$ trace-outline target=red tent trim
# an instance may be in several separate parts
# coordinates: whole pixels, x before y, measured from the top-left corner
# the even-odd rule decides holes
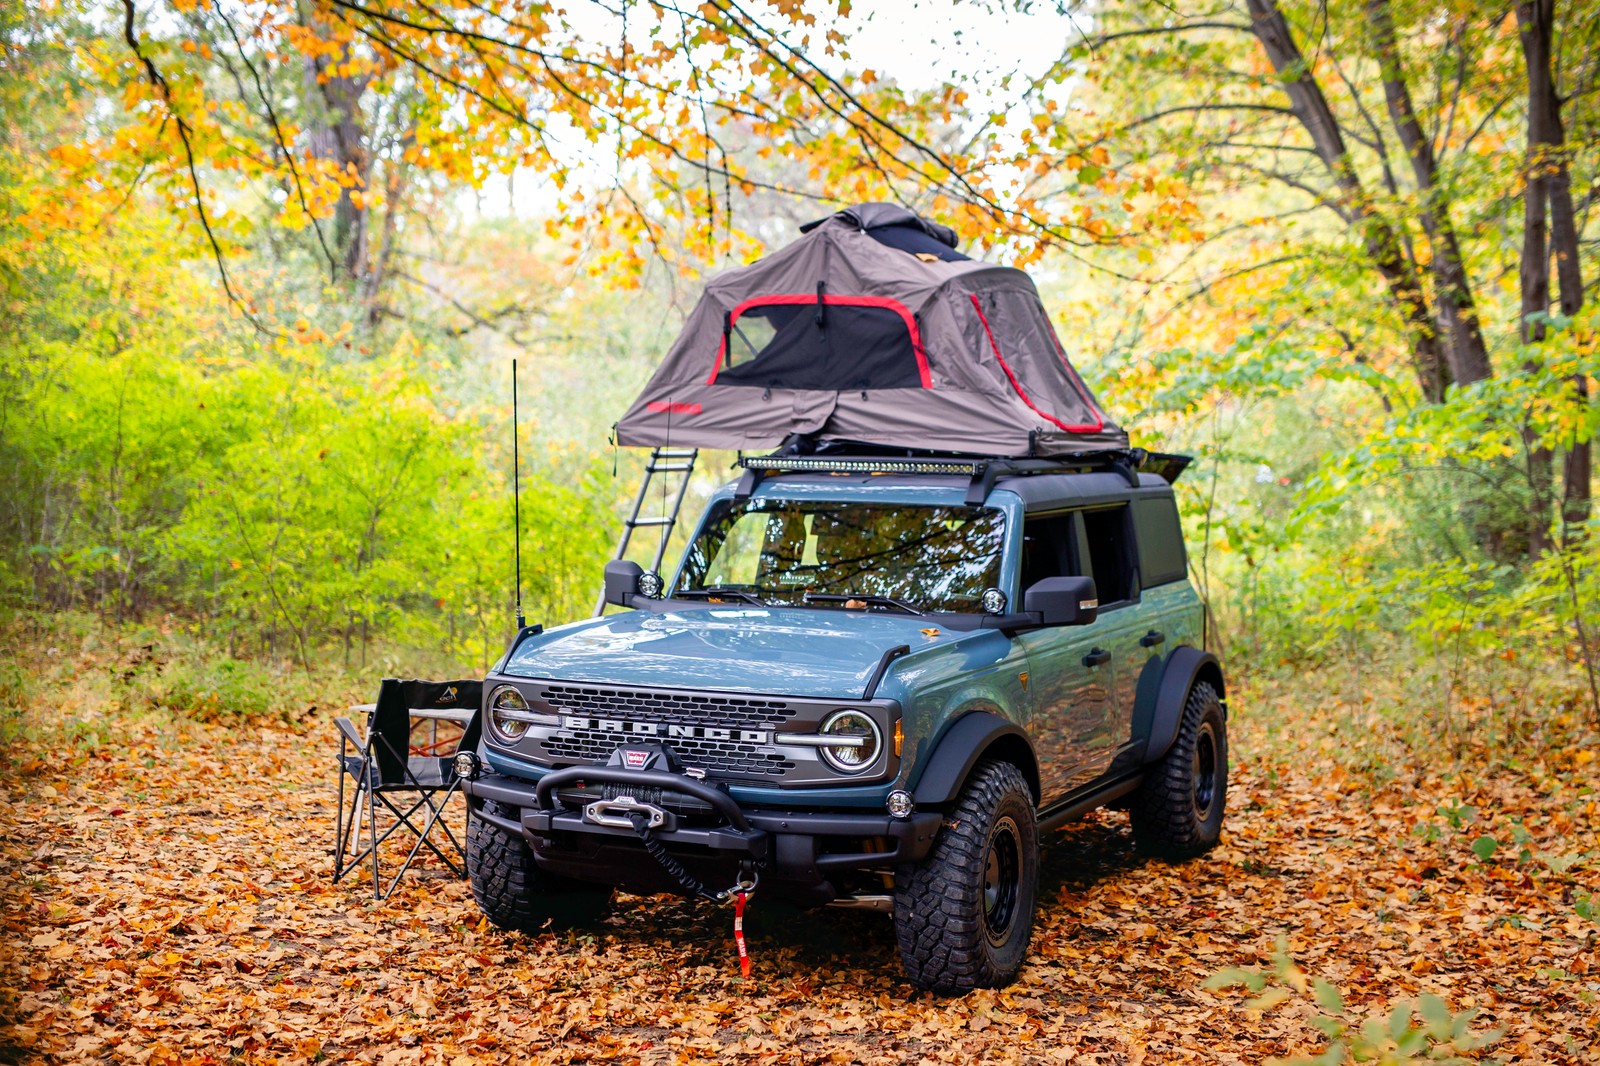
[[[1012,370],[1001,353],[977,294],[973,293],[970,297],[998,361],[1014,389],[1025,405],[1041,417],[1065,431],[1076,433],[1101,432],[1104,425],[1103,415],[1095,424],[1070,425],[1043,411],[1029,398]],[[1082,387],[1073,373],[1074,386],[1083,394]],[[1098,412],[1096,405],[1091,402],[1087,405]],[[1058,339],[1055,344],[1060,352],[1060,346]],[[1053,324],[1050,330],[1054,338]],[[1064,351],[1060,355],[1065,362]]]

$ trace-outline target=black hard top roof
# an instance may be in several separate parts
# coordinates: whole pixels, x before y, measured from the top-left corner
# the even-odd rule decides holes
[[[1087,472],[1055,472],[1000,476],[993,489],[1008,491],[1022,498],[1026,511],[1039,512],[1127,500],[1137,496],[1172,496],[1171,484],[1157,476],[1143,471],[1138,476],[1139,484],[1136,489],[1122,474],[1105,471]],[[771,474],[763,480],[762,485],[868,485],[889,489],[968,489],[971,477],[952,474],[922,474],[802,471]]]

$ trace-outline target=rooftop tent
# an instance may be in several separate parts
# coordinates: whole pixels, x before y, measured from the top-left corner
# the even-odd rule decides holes
[[[898,448],[999,456],[1050,455],[1127,444],[1126,434],[1108,419],[1071,365],[1029,277],[1021,271],[973,260],[955,251],[956,233],[893,204],[863,204],[802,227],[802,238],[754,264],[713,277],[664,361],[616,427],[622,446],[684,446],[754,450],[776,446],[792,434]]]

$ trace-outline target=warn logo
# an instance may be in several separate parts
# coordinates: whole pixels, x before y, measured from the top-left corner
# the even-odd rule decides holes
[[[646,751],[632,750],[623,750],[623,757],[624,763],[627,768],[640,769],[644,768],[650,759],[650,753]]]
[[[772,734],[770,730],[735,729],[634,721],[626,721],[566,715],[562,717],[562,729],[572,731],[585,731],[610,733],[639,738],[664,739],[695,739],[765,745],[771,744]]]

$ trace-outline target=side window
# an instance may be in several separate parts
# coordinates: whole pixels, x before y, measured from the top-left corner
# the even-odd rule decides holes
[[[1048,577],[1073,575],[1077,572],[1074,565],[1077,545],[1070,512],[1058,514],[1028,517],[1024,524],[1023,545],[1021,565],[1021,589],[1023,593],[1036,582]]]
[[[1137,598],[1137,589],[1134,582],[1135,564],[1128,505],[1080,511],[1083,524],[1084,540],[1089,559],[1089,574],[1094,578],[1097,592],[1102,607]]]
[[[1187,571],[1185,548],[1175,500],[1167,495],[1134,500],[1133,508],[1140,563],[1139,569],[1142,586],[1148,588],[1184,579]]]

